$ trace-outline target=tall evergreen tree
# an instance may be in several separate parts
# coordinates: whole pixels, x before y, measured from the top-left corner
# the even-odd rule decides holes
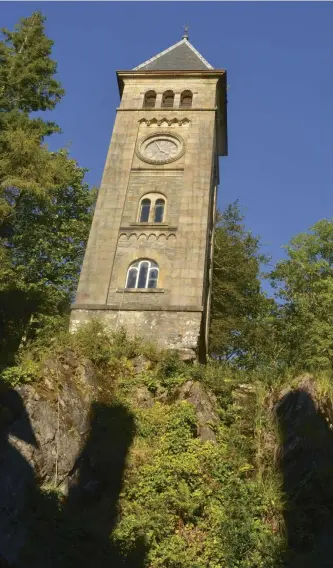
[[[45,137],[60,131],[59,127],[54,123],[30,116],[31,112],[52,110],[63,95],[64,91],[55,77],[57,65],[50,57],[53,42],[46,37],[44,30],[44,18],[41,13],[37,12],[30,17],[22,19],[12,32],[6,29],[2,29],[3,39],[0,43],[0,221],[13,215],[17,201],[26,193],[39,193],[47,197],[49,190],[56,187],[60,183],[65,183],[69,179],[67,170],[64,166],[63,154],[49,151],[43,144]]]
[[[74,291],[89,229],[94,195],[84,182],[84,171],[68,155],[67,151],[50,152],[45,144],[46,138],[61,129],[54,123],[36,116],[32,113],[54,109],[65,92],[56,78],[57,63],[51,59],[52,41],[45,35],[44,26],[45,19],[39,11],[29,17],[22,19],[12,32],[6,29],[2,29],[3,39],[0,44],[0,283],[2,298],[0,313],[0,345],[7,358],[9,353],[14,353],[23,336],[28,337],[67,310]]]

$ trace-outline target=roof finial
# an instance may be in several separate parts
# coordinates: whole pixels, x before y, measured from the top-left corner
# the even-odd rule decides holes
[[[188,39],[188,25],[184,25],[184,30],[183,39],[189,40]]]

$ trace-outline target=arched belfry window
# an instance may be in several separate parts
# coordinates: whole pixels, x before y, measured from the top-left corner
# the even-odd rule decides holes
[[[143,199],[142,199],[140,206],[140,209],[139,222],[148,222],[149,220],[151,205],[151,200],[147,198]]]
[[[169,90],[163,93],[162,102],[162,107],[165,108],[172,108],[174,104],[174,95],[173,91]]]
[[[129,266],[127,273],[125,288],[136,289],[153,289],[157,287],[159,271],[158,265],[155,261],[147,259],[143,259],[136,261]]]
[[[191,91],[187,90],[181,93],[180,103],[180,107],[185,108],[189,108],[192,106],[192,102],[193,96]]]
[[[141,223],[161,223],[165,221],[166,204],[166,200],[164,196],[158,193],[150,193],[143,196],[140,202],[137,221]]]
[[[164,218],[165,200],[160,198],[155,201],[154,218],[154,222],[157,223],[162,223]]]
[[[149,91],[145,93],[143,107],[146,108],[153,108],[155,107],[156,99],[156,92],[152,90]]]

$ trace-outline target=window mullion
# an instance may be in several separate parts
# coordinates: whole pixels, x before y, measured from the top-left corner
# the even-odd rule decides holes
[[[148,262],[148,267],[146,279],[145,288],[148,288],[149,276],[150,276],[151,264],[152,263]]]
[[[152,222],[152,217],[154,210],[154,203],[155,203],[152,198],[150,198],[151,206],[150,205],[149,217],[148,221],[149,223]]]
[[[138,286],[138,282],[140,270],[141,263],[139,263],[137,270],[137,274],[136,279],[135,286],[136,290]]]

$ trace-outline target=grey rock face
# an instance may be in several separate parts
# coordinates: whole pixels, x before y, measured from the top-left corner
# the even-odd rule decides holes
[[[135,402],[139,408],[151,408],[154,404],[154,397],[153,395],[146,386],[140,386],[135,390],[134,397]]]
[[[24,518],[25,506],[36,486],[41,483],[56,485],[66,492],[68,475],[72,469],[82,444],[82,439],[87,432],[89,409],[94,396],[94,373],[92,364],[88,361],[81,365],[70,353],[65,361],[50,361],[46,363],[41,380],[31,385],[25,385],[19,388],[7,390],[2,393],[0,407],[2,416],[0,450],[0,560],[5,561],[10,565],[15,561],[24,542],[26,533]]]
[[[199,382],[188,381],[178,389],[177,398],[179,400],[185,400],[190,403],[195,407],[198,423],[198,436],[204,441],[210,440],[212,441],[216,441],[216,437],[213,430],[214,426],[218,424],[219,418],[217,412],[217,403],[213,394],[207,392]]]
[[[275,412],[279,426],[281,443],[279,463],[283,480],[283,487],[287,505],[284,512],[288,549],[286,568],[329,568],[332,564],[333,506],[333,460],[332,407],[329,395],[319,403],[316,394],[316,384],[310,374],[297,379],[293,389],[282,393],[279,401],[275,408]]]

